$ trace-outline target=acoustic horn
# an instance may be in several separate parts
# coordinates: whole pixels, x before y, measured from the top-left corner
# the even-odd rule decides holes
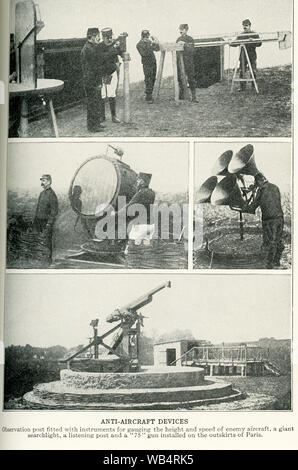
[[[212,194],[211,199],[211,203],[215,205],[227,205],[236,207],[241,208],[245,204],[245,200],[242,196],[241,191],[238,185],[237,180],[237,175],[228,175],[221,180],[216,186]]]
[[[227,150],[221,155],[220,156],[215,163],[212,172],[212,174],[221,176],[225,176],[229,174],[228,167],[233,156],[233,151],[231,150]]]
[[[204,203],[210,203],[211,199],[211,196],[217,184],[218,180],[216,176],[211,176],[203,183],[199,189],[197,197],[198,197],[198,201],[197,201],[199,204]]]
[[[241,174],[250,175],[254,176],[259,173],[259,171],[255,163],[254,153],[254,149],[253,145],[249,144],[242,148],[235,154],[231,160],[230,164],[228,165],[228,169],[229,173],[234,174]]]

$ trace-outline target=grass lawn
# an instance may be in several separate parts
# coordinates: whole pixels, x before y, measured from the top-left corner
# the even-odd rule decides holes
[[[237,88],[231,95],[230,90],[231,83],[225,80],[208,88],[197,90],[198,103],[192,103],[186,100],[179,105],[175,104],[172,78],[164,78],[159,100],[149,106],[144,100],[144,86],[142,82],[131,85],[131,124],[113,124],[110,119],[110,114],[107,106],[107,118],[104,132],[89,134],[86,128],[86,104],[80,104],[66,110],[57,113],[57,119],[60,136],[77,137],[91,136],[98,137],[161,137],[165,136],[182,137],[265,137],[270,136],[291,137],[291,66],[266,68],[260,70],[257,77],[260,93],[256,94],[255,90],[248,86],[246,92],[238,92]],[[47,117],[31,122],[29,126],[29,137],[52,137],[53,133]],[[117,101],[119,118],[123,118],[123,99],[122,92],[120,89]]]

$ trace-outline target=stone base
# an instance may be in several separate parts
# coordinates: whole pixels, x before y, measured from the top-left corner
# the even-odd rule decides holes
[[[245,398],[244,393],[232,389],[230,385],[219,387],[214,385],[214,387],[195,387],[191,390],[186,388],[181,390],[177,394],[177,390],[169,394],[167,389],[152,392],[147,390],[138,393],[134,390],[123,390],[118,395],[113,391],[107,391],[103,394],[87,394],[59,392],[56,387],[56,393],[43,388],[34,388],[34,390],[24,395],[24,399],[32,408],[43,409],[104,409],[119,410],[166,409],[183,409],[201,405],[216,404]],[[52,382],[51,387],[55,384],[59,384],[59,382]]]
[[[33,391],[26,394],[23,399],[31,408],[46,409],[112,409],[116,410],[135,409],[178,409],[245,398],[242,393],[232,388],[231,383],[204,381],[204,369],[196,367],[167,367],[160,369],[151,367],[142,369],[142,372],[134,373],[97,373],[81,372],[65,369],[60,372],[61,380],[54,382],[35,385]]]
[[[204,383],[204,376],[205,372],[203,368],[199,367],[180,367],[178,366],[157,368],[158,367],[147,367],[142,367],[139,372],[129,372],[109,373],[111,372],[95,373],[66,369],[60,370],[60,377],[61,381],[65,386],[74,387],[85,390],[94,389],[100,390],[107,389],[136,389],[167,388],[198,385]]]

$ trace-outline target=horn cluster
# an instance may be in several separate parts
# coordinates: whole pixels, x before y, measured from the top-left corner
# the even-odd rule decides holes
[[[240,209],[244,205],[245,201],[243,197],[238,183],[243,180],[242,175],[250,175],[254,176],[259,173],[258,169],[255,162],[254,151],[253,145],[248,144],[235,153],[231,150],[224,151],[217,160],[212,170],[213,176],[209,177],[201,186],[198,193],[198,203],[210,203],[214,205],[228,205]]]

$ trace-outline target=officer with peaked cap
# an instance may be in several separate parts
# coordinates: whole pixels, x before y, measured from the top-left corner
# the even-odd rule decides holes
[[[58,213],[58,201],[57,197],[55,193],[51,187],[52,181],[51,175],[47,174],[43,174],[40,179],[43,190],[40,194],[37,205],[33,224],[33,228],[38,232],[42,232],[46,228],[52,229],[56,217]]]
[[[194,55],[195,51],[194,46],[194,39],[187,34],[189,29],[188,24],[180,24],[179,28],[180,34],[175,43],[180,43],[184,44],[184,51],[177,54],[183,54],[183,58],[185,70],[192,98],[192,102],[197,102],[196,95],[196,85],[194,65]],[[179,99],[185,99],[183,87],[182,77],[182,73],[180,65],[179,60],[177,61],[179,89],[180,89],[179,95]]]
[[[239,45],[236,41],[239,40],[253,40],[260,39],[260,35],[251,30],[251,23],[249,19],[242,20],[243,32],[239,35],[238,35],[235,42],[230,43],[233,48]],[[253,71],[254,77],[256,77],[257,69],[257,59],[256,48],[262,45],[262,41],[259,41],[245,44],[246,51]],[[245,52],[243,48],[241,48],[240,59],[240,78],[245,78],[248,67],[248,63],[247,58]],[[240,86],[239,91],[244,91],[246,88],[246,82],[240,82]],[[251,86],[254,86],[253,82]]]
[[[87,99],[87,127],[89,132],[99,132],[103,130],[103,126],[100,125],[100,119],[102,112],[102,105],[101,89],[103,62],[98,46],[100,38],[100,33],[98,28],[88,28],[87,35],[87,40],[81,52],[81,60],[83,75],[84,86]]]
[[[33,224],[33,232],[39,234],[43,234],[43,246],[47,251],[47,264],[50,264],[52,259],[52,244],[53,228],[55,220],[58,214],[58,201],[57,197],[55,193],[51,187],[52,181],[51,175],[47,174],[43,174],[40,179],[43,190],[40,194],[38,200],[34,219]],[[45,253],[44,249],[42,253]]]
[[[102,97],[103,99],[107,98],[109,100],[112,122],[117,123],[121,123],[117,116],[116,109],[116,99],[120,69],[119,57],[123,52],[120,45],[120,40],[113,41],[113,32],[111,28],[104,28],[101,32],[103,41],[99,45],[101,55],[103,58],[103,76]],[[102,115],[102,120],[105,120],[105,110],[103,106]]]
[[[150,37],[150,33],[149,30],[143,30],[141,34],[141,40],[137,43],[136,47],[141,56],[141,59],[143,67],[145,86],[146,101],[149,103],[153,103],[152,95],[155,82],[156,78],[156,73],[157,69],[156,60],[154,52],[159,50],[159,43],[157,39],[153,37]]]

